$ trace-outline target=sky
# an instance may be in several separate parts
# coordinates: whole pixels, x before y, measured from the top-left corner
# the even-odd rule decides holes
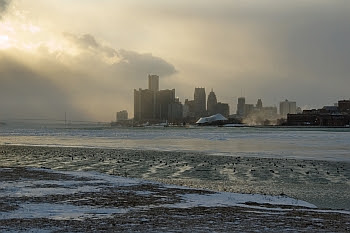
[[[133,89],[147,88],[147,74],[160,75],[160,89],[176,89],[176,94],[182,103],[186,98],[193,99],[194,87],[205,87],[208,95],[212,87],[219,101],[230,103],[231,113],[235,113],[238,96],[246,96],[246,102],[255,104],[260,97],[264,106],[278,106],[280,101],[287,99],[295,102],[302,108],[319,108],[325,105],[332,105],[340,99],[350,99],[350,2],[346,0],[297,0],[291,1],[269,0],[194,0],[190,1],[144,0],[0,0],[0,119],[23,118],[39,118],[64,119],[65,111],[71,120],[111,121],[115,119],[115,112],[126,109],[133,117]]]

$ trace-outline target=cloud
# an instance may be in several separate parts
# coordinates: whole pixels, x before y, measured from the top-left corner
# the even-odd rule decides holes
[[[0,19],[3,12],[4,13],[7,9],[11,1],[12,0],[0,0]]]
[[[201,86],[213,87],[217,92],[234,97],[240,95],[241,91],[255,102],[257,98],[263,98],[270,105],[276,104],[285,98],[296,99],[298,104],[306,104],[320,106],[333,103],[339,98],[349,98],[349,94],[345,87],[350,85],[350,48],[347,43],[350,39],[350,6],[347,1],[329,1],[323,0],[301,1],[284,1],[270,0],[262,1],[222,1],[218,4],[213,4],[207,1],[199,5],[197,0],[185,5],[182,1],[169,4],[163,3],[151,8],[146,6],[135,8],[139,10],[138,15],[143,15],[142,20],[150,26],[149,30],[165,41],[170,41],[168,47],[176,54],[179,50],[180,57],[174,62],[182,75],[186,75],[191,77],[187,83],[194,84],[193,80]],[[169,37],[165,34],[159,34],[160,30],[169,32]],[[177,38],[171,41],[171,37]],[[153,28],[157,28],[154,33]]]
[[[116,50],[110,47],[102,45],[95,39],[95,37],[89,34],[85,34],[81,36],[78,36],[74,34],[65,32],[64,31],[63,35],[65,39],[66,39],[80,48],[80,49],[85,50],[91,50],[106,53],[107,56],[117,56],[117,54]]]
[[[146,1],[103,1],[99,2],[78,0],[70,2],[37,0],[37,1],[17,1],[18,10],[26,11],[26,21],[37,25],[43,30],[28,38],[25,31],[18,37],[8,34],[9,41],[14,43],[15,39],[29,45],[42,43],[42,50],[22,63],[28,65],[63,90],[69,90],[70,98],[75,106],[84,106],[87,114],[98,118],[111,109],[127,108],[132,116],[132,89],[140,87],[147,88],[147,74],[152,73],[161,75],[161,88],[174,88],[181,99],[193,97],[194,86],[213,88],[221,101],[230,101],[233,112],[236,105],[237,97],[243,92],[249,102],[255,103],[258,98],[262,98],[265,105],[276,105],[285,98],[296,100],[297,104],[321,107],[325,104],[331,104],[339,98],[349,98],[350,48],[347,43],[350,39],[350,5],[347,0],[331,1],[326,0],[290,1],[267,0],[262,2],[257,0],[237,1],[223,0],[216,4],[209,0],[179,1],[174,2],[154,0]],[[63,36],[65,42],[57,51],[42,41],[42,34],[47,30],[51,31],[50,37],[61,41]],[[91,15],[97,16],[91,21]],[[70,31],[62,35],[62,31]]]
[[[146,74],[154,73],[162,77],[171,75],[176,73],[176,70],[174,66],[163,59],[159,57],[154,56],[150,53],[142,54],[132,51],[124,50],[123,49],[118,51],[122,59],[118,64],[115,64],[115,69],[122,71],[129,71],[134,70],[137,74],[138,72]],[[143,77],[133,77],[139,80]]]
[[[70,117],[76,120],[86,120],[109,121],[114,119],[114,112],[127,109],[132,117],[133,109],[133,88],[145,88],[147,83],[147,74],[154,72],[163,78],[176,72],[175,67],[163,59],[148,53],[146,54],[121,49],[117,53],[117,50],[100,42],[90,34],[79,36],[72,34],[65,34],[64,37],[70,42],[70,46],[78,47],[78,53],[72,54],[64,49],[52,51],[43,43],[36,51],[28,52],[17,49],[0,50],[0,109],[8,116],[45,116],[58,119],[65,112],[69,113]],[[113,56],[119,58],[111,63],[102,58],[109,58]]]

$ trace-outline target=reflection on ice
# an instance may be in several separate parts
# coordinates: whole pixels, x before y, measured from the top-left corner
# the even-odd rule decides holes
[[[0,131],[0,144],[40,145],[59,146],[68,146],[110,148],[119,148],[149,150],[176,151],[199,151],[211,153],[224,153],[228,155],[253,156],[266,157],[280,157],[304,159],[350,161],[350,156],[348,152],[350,151],[350,128],[339,129],[263,128],[199,128],[188,129],[182,128],[167,128],[155,129],[133,128],[103,129],[99,130],[83,129],[17,129],[5,128]]]

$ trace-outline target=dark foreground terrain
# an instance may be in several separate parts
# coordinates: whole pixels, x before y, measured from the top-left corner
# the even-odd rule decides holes
[[[168,232],[283,232],[350,232],[350,213],[346,211],[321,210],[301,201],[294,200],[287,197],[278,197],[258,195],[247,195],[227,193],[219,193],[210,191],[163,185],[158,183],[112,176],[88,172],[70,172],[54,171],[50,169],[39,169],[16,167],[9,168],[1,167],[0,172],[0,232]]]

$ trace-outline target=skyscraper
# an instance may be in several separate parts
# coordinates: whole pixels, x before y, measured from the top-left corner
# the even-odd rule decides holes
[[[154,91],[148,89],[144,89],[144,90],[140,88],[139,90],[134,89],[134,119],[137,121],[148,121],[154,119],[155,115],[155,96]]]
[[[194,103],[195,113],[195,117],[200,117],[205,116],[207,115],[206,108],[206,97],[205,88],[195,88],[194,97]]]
[[[208,115],[212,115],[216,114],[216,111],[217,99],[215,94],[212,89],[208,96],[207,105],[207,107]]]
[[[225,117],[228,118],[229,116],[229,104],[225,103],[218,102],[216,105],[215,110],[215,114],[219,113]]]
[[[155,98],[156,105],[155,103],[156,109],[156,116],[155,118],[160,120],[163,121],[168,120],[168,111],[169,105],[175,103],[175,89],[171,89],[173,90],[161,90],[156,92],[156,100]]]
[[[159,91],[159,76],[157,75],[148,75],[148,89],[153,91],[155,92]]]
[[[258,99],[256,106],[257,109],[260,110],[263,108],[262,100],[260,99]]]
[[[168,105],[168,120],[171,122],[176,122],[178,123],[182,121],[183,117],[183,106],[177,97],[176,99],[175,97],[175,102]]]
[[[240,97],[238,98],[237,111],[237,115],[241,117],[245,116],[245,97]]]
[[[162,121],[165,121],[169,119],[169,105],[174,104],[175,102],[175,89],[169,90],[159,90],[159,76],[155,75],[149,75],[148,78],[149,89],[144,89],[134,90],[134,120],[138,122],[145,122],[147,121],[151,123]],[[172,113],[176,111],[175,110],[170,112]]]
[[[286,99],[285,101],[281,102],[280,103],[280,115],[285,116],[287,116],[287,114],[295,114],[296,112],[296,102],[293,102],[289,101]]]

